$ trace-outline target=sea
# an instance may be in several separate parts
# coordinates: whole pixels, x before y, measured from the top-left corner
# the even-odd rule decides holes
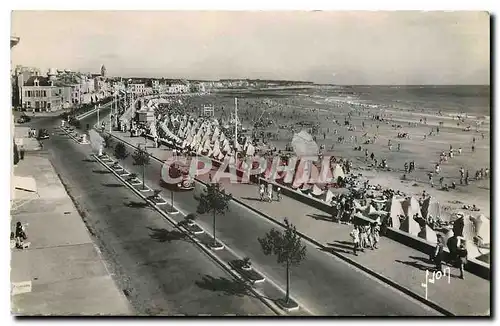
[[[310,87],[296,88],[226,91],[220,92],[229,97],[234,96],[238,93],[243,97],[265,97],[272,98],[301,96],[311,98],[314,102],[324,104],[338,101],[355,104],[360,103],[382,109],[399,109],[407,111],[433,113],[441,113],[445,115],[453,116],[466,114],[471,118],[490,120],[491,104],[491,94],[489,85],[450,85],[398,86],[344,86],[316,85]]]

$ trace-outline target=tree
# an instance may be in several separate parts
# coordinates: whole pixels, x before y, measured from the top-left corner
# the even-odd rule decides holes
[[[303,260],[305,259],[306,253],[306,247],[302,243],[299,235],[297,234],[296,227],[289,223],[285,217],[285,228],[284,232],[277,231],[273,228],[267,233],[264,238],[257,238],[265,255],[277,255],[277,263],[284,265],[286,268],[286,293],[285,304],[290,305],[290,267],[297,265]]]
[[[143,191],[145,188],[145,171],[146,165],[150,165],[150,157],[146,150],[140,146],[138,147],[137,147],[133,155],[132,155],[134,162],[134,164],[138,165],[142,165],[142,169],[143,187]]]
[[[112,146],[113,142],[112,136],[109,134],[104,134],[103,137],[104,144],[104,148],[110,148]]]
[[[222,186],[218,183],[213,183],[211,184],[207,184],[206,189],[200,196],[198,207],[198,212],[202,213],[208,213],[212,212],[213,216],[213,246],[215,247],[217,243],[216,240],[216,215],[224,215],[229,209],[229,202],[232,198],[232,194],[226,194],[225,190],[220,187]]]
[[[119,160],[125,160],[129,155],[129,153],[125,146],[122,142],[118,142],[115,146],[114,151],[114,156]]]

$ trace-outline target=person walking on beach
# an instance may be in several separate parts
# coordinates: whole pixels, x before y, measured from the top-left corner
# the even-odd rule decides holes
[[[473,144],[471,150],[472,148],[472,152],[475,152],[475,147]]]
[[[463,184],[465,171],[463,167],[462,166],[459,170],[460,174],[460,182],[461,186]]]
[[[468,185],[469,183],[469,170],[466,170],[465,177],[465,185]]]
[[[397,149],[399,152],[401,148],[401,144],[399,143],[398,143]]]
[[[404,164],[404,168],[405,174],[408,173],[408,167],[409,169],[408,162],[405,162]]]

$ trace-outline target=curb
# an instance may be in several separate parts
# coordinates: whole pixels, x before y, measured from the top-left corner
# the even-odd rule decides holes
[[[366,273],[372,276],[394,288],[415,299],[446,316],[454,316],[456,315],[430,300],[427,300],[423,297],[409,289],[382,275],[342,254],[333,251],[332,254],[346,262],[360,269]],[[263,213],[234,197],[232,199],[237,203],[264,217],[274,223],[284,228],[286,226],[269,215]],[[322,249],[329,248],[306,235],[300,232],[297,232],[301,237]],[[109,135],[121,141],[126,143],[134,148],[137,148],[132,144],[111,134]],[[196,178],[193,179],[206,187],[206,183]],[[162,164],[164,162],[152,155],[149,156]]]
[[[234,278],[246,285],[246,282],[244,278],[230,268],[223,260],[219,258],[208,248],[197,239],[191,233],[169,217],[167,213],[158,208],[156,204],[148,199],[136,189],[127,182],[121,177],[110,167],[94,154],[91,155],[102,165],[138,196],[144,200],[159,213],[170,223],[176,228],[188,236],[190,240],[194,243],[206,254]],[[271,302],[250,286],[248,289],[273,312],[279,316],[283,316],[282,312],[275,308]]]

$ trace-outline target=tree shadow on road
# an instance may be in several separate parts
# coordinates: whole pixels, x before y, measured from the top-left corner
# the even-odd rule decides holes
[[[429,258],[428,256],[424,257],[410,256],[408,257],[412,259],[418,260],[424,263],[430,264],[432,265],[433,263]]]
[[[332,216],[321,214],[307,214],[306,216],[314,218],[316,220],[322,220],[330,222],[333,222],[333,220]]]
[[[195,284],[199,287],[206,290],[223,292],[226,295],[232,295],[241,297],[244,296],[253,296],[249,290],[249,286],[239,281],[233,280],[228,279],[223,277],[215,278],[209,275],[204,275],[201,281],[195,281]]]
[[[169,231],[165,229],[160,229],[148,227],[148,229],[153,232],[151,234],[150,232],[150,237],[155,240],[159,242],[168,242],[180,240],[186,240],[188,239],[187,235],[177,230]]]
[[[327,252],[331,254],[338,253],[342,253],[353,254],[352,249],[351,247],[349,251],[343,249],[332,247],[326,247],[324,248],[318,248],[322,251]]]
[[[149,203],[143,202],[130,201],[128,202],[124,202],[124,206],[131,208],[149,208],[151,207],[147,204]]]
[[[433,267],[431,266],[426,266],[415,261],[407,261],[395,260],[396,262],[404,264],[409,266],[414,267],[420,270],[424,271],[428,270]]]
[[[266,201],[263,201],[259,198],[261,197],[243,197],[240,199],[252,201],[264,202]]]
[[[327,245],[332,247],[345,249],[349,250],[353,250],[353,243],[350,243],[346,241],[337,241],[336,239],[335,243],[327,243]]]
[[[93,173],[102,174],[109,174],[112,172],[105,170],[92,170]]]
[[[109,183],[105,184],[102,184],[103,186],[110,187],[114,188],[123,187],[123,184],[113,183]]]

